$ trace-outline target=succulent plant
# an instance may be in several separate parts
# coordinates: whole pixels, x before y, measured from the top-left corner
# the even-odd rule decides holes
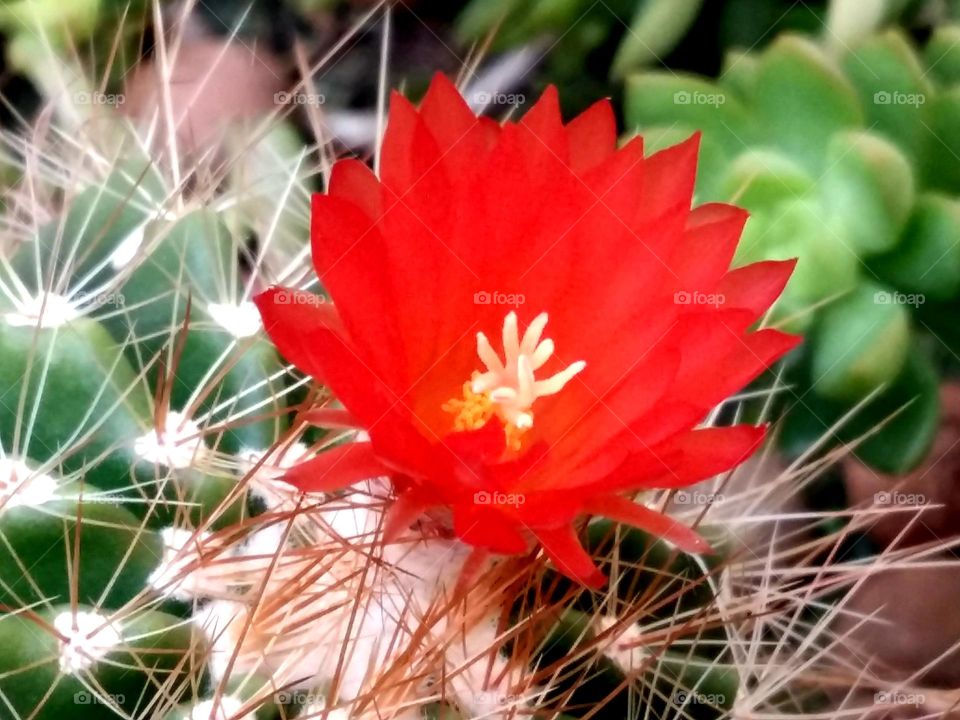
[[[954,51],[947,40],[957,29],[942,26],[920,53],[897,30],[867,37],[832,54],[802,36],[781,36],[762,52],[731,53],[718,81],[657,71],[637,74],[626,80],[627,121],[658,145],[695,128],[703,131],[703,162],[698,180],[699,199],[735,201],[752,211],[737,262],[798,256],[798,269],[775,313],[774,324],[808,332],[809,341],[792,374],[800,399],[793,402],[784,439],[791,448],[806,447],[863,398],[882,393],[863,418],[838,433],[847,442],[888,418],[889,424],[857,448],[862,458],[884,471],[899,472],[913,467],[926,455],[937,423],[937,372],[941,356],[954,351],[954,344],[935,319],[955,304],[960,292],[960,184],[953,97],[959,77],[951,69]]]

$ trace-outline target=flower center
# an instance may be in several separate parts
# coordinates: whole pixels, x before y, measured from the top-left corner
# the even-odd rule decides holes
[[[455,415],[454,430],[461,431],[480,429],[494,414],[504,423],[508,447],[518,451],[522,443],[522,435],[534,425],[533,405],[538,398],[556,394],[574,377],[586,367],[585,361],[574,362],[561,371],[543,380],[537,380],[535,373],[554,355],[554,342],[548,338],[542,338],[548,319],[547,313],[539,313],[520,338],[516,313],[511,311],[505,318],[502,332],[503,360],[483,332],[477,333],[477,353],[487,371],[474,373],[472,379],[463,385],[462,399],[454,398],[443,405],[442,409]]]

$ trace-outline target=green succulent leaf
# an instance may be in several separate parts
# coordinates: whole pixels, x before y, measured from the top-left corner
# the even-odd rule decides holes
[[[884,472],[898,474],[909,472],[919,465],[928,454],[936,436],[940,421],[939,377],[928,356],[912,348],[903,369],[887,393],[870,409],[874,428],[881,422],[888,422],[879,433],[863,442],[857,450],[858,457],[868,464]]]
[[[940,190],[955,195],[960,193],[960,87],[954,87],[937,96],[931,105],[930,110],[929,124],[922,128],[927,153],[923,163],[924,179],[929,189]]]
[[[929,112],[935,96],[934,89],[911,45],[900,32],[890,31],[866,40],[843,59],[844,70],[856,89],[866,116],[866,121],[871,131],[882,134],[897,144],[912,158],[921,158],[929,141]]]
[[[910,343],[908,356],[900,373],[887,390],[836,431],[831,438],[833,444],[861,442],[855,453],[861,460],[880,472],[898,475],[914,470],[927,455],[936,435],[940,419],[939,377],[928,355],[915,343]],[[824,398],[816,393],[808,393],[791,403],[779,438],[781,446],[790,454],[799,455],[817,441],[849,411],[849,405]],[[800,386],[810,385],[808,378],[797,378]],[[807,366],[803,373],[810,373]]]
[[[871,263],[871,268],[891,284],[907,293],[912,293],[933,300],[948,300],[957,296],[960,291],[960,201],[951,197],[932,194],[922,195],[917,203],[903,233],[903,239],[892,252],[874,259]]]
[[[760,61],[756,54],[744,49],[731,49],[726,52],[717,84],[731,92],[744,102],[750,102],[754,96]]]
[[[764,149],[753,149],[742,154],[727,168],[721,183],[721,199],[736,204],[754,212],[809,195],[816,189],[816,180],[798,164],[780,152]]]
[[[694,76],[649,72],[632,75],[627,81],[625,93],[625,114],[628,126],[634,129],[660,126],[669,127],[676,124],[702,131],[705,140],[717,144],[730,158],[740,152],[754,138],[746,110],[736,97],[716,85]]]
[[[828,7],[826,31],[825,37],[835,46],[844,47],[878,29],[887,21],[895,17],[905,9],[912,0],[831,0]]]
[[[703,0],[650,0],[638,4],[636,12],[613,60],[611,75],[616,78],[621,78],[640,67],[660,60],[679,42],[696,19],[703,5]]]
[[[850,291],[858,284],[861,263],[850,242],[841,234],[840,229],[832,226],[820,202],[816,197],[807,196],[784,201],[754,211],[745,228],[735,259],[737,265],[766,260],[782,260],[797,259],[797,266],[783,294],[774,307],[771,321],[784,329],[795,332],[804,331],[815,317],[813,310],[817,305]]]
[[[819,185],[824,205],[839,230],[861,257],[878,254],[892,249],[899,239],[915,201],[916,193],[914,177],[909,159],[893,144],[870,131],[841,132],[831,140],[827,151],[828,167]]]
[[[950,24],[936,27],[933,34],[924,49],[924,59],[929,75],[942,84],[948,86],[960,84],[960,24]]]
[[[778,38],[762,56],[757,74],[754,102],[755,118],[766,143],[778,147],[811,172],[818,173],[824,168],[825,149],[830,138],[839,131],[862,126],[864,118],[854,89],[838,67],[810,40],[788,35]]]
[[[849,401],[861,398],[883,385],[891,383],[899,374],[905,363],[909,347],[910,328],[909,311],[896,294],[876,284],[864,282],[853,292],[827,307],[822,314],[812,338],[812,388],[817,394],[830,399]]]
[[[74,42],[79,38],[87,38],[95,29],[103,0],[74,0],[64,3],[57,0],[15,0],[0,5],[0,29],[12,34],[22,33],[48,37],[57,42]]]

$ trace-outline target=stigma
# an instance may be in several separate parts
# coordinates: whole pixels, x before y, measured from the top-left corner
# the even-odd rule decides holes
[[[555,347],[552,339],[542,337],[548,321],[548,313],[539,313],[520,337],[517,314],[512,311],[505,318],[502,331],[503,356],[499,354],[485,334],[479,331],[476,337],[478,357],[486,370],[474,373],[470,382],[464,386],[464,400],[451,400],[443,408],[456,414],[455,426],[457,430],[477,429],[494,414],[500,417],[506,427],[509,445],[514,449],[519,449],[519,438],[534,425],[534,405],[537,399],[558,393],[587,366],[583,360],[572,363],[562,370],[544,379],[538,379],[536,374],[554,354]]]

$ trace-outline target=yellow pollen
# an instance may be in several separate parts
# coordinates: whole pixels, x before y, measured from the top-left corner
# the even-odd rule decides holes
[[[463,385],[462,399],[454,398],[443,405],[441,409],[454,415],[454,429],[460,431],[480,429],[495,413],[503,422],[507,437],[507,445],[513,450],[520,450],[523,434],[533,426],[534,418],[532,406],[538,398],[556,394],[587,366],[583,361],[574,362],[561,371],[543,380],[537,380],[535,374],[554,354],[554,342],[548,338],[541,340],[548,318],[547,313],[539,313],[520,338],[516,313],[511,311],[505,318],[502,332],[503,358],[494,350],[489,340],[482,332],[477,334],[477,353],[485,368],[485,372],[474,372],[472,379]]]
[[[441,409],[454,415],[454,430],[460,432],[476,430],[482,428],[496,413],[496,405],[487,393],[475,393],[472,388],[472,381],[466,381],[462,387],[462,399],[452,398],[442,405]],[[522,437],[526,430],[519,428],[511,423],[504,422],[507,448],[518,452],[522,446]]]
[[[471,381],[463,383],[462,392],[462,399],[451,399],[442,405],[442,410],[455,415],[454,426],[455,431],[468,431],[482,428],[494,413],[495,409],[492,400],[484,393],[474,393],[471,388]]]

